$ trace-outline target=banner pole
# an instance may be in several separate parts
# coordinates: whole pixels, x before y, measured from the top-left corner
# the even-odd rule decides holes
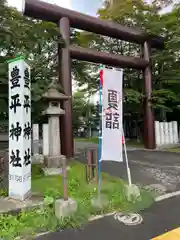
[[[126,143],[124,134],[124,130],[122,130],[123,142],[125,155],[125,159],[127,171],[128,181],[130,187],[132,185],[131,172],[129,166],[128,158],[127,153]]]
[[[102,78],[101,80],[102,76],[100,71],[100,82],[99,99],[99,113],[100,117],[99,128],[98,145],[98,199],[100,198],[101,186],[101,158],[102,142],[102,88],[103,90],[102,84],[103,80]],[[101,68],[103,68],[102,64],[100,67]],[[102,71],[104,70],[99,70]]]

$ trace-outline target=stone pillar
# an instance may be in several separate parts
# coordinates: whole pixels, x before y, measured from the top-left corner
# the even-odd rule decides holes
[[[172,122],[170,122],[168,123],[169,133],[169,140],[170,144],[173,144],[173,126]]]
[[[49,140],[48,138],[49,146],[48,152],[49,152],[48,156],[45,156],[45,170],[46,170],[45,174],[49,175],[54,174],[52,175],[62,173],[62,165],[65,158],[65,156],[61,155],[60,146],[60,145],[59,120],[60,116],[64,114],[64,110],[61,109],[59,105],[58,105],[55,107],[52,106],[50,101],[50,103],[48,108],[45,112],[48,116],[48,134]]]
[[[23,201],[31,195],[31,137],[31,89],[30,70],[30,66],[26,62],[22,56],[10,60],[8,65],[9,67],[9,197],[14,199]]]
[[[48,120],[49,126],[49,155],[52,156],[59,156],[60,154],[60,139],[59,122],[59,116],[50,116]]]
[[[62,159],[64,159],[64,157],[65,156],[61,155],[60,146],[60,140],[59,119],[60,115],[63,115],[64,113],[64,112],[61,108],[61,114],[56,112],[56,114],[54,111],[54,115],[49,115],[48,121],[49,137],[49,156],[46,157],[45,166],[48,168],[61,168],[62,166]],[[57,110],[59,110],[58,108]]]
[[[173,127],[173,143],[177,144],[179,141],[178,130],[178,126],[177,121],[173,121],[172,123]]]
[[[160,130],[160,122],[159,121],[155,121],[155,132],[156,146],[160,146],[161,144]]]
[[[44,112],[43,110],[43,114],[46,114],[48,117],[48,126],[49,150],[48,148],[49,153],[48,156],[45,156],[45,162],[46,170],[49,169],[48,173],[47,173],[49,176],[52,172],[52,174],[56,174],[62,173],[62,164],[64,163],[65,157],[64,155],[61,155],[60,142],[60,121],[59,123],[60,116],[65,114],[65,110],[61,109],[60,103],[63,101],[68,101],[69,97],[62,93],[58,91],[57,86],[54,81],[52,82],[48,89],[48,91],[42,97],[48,101],[48,107]],[[60,172],[58,170],[59,168]]]
[[[49,156],[49,124],[43,124],[43,155],[45,156]]]
[[[145,148],[150,149],[154,149],[156,148],[155,139],[155,130],[154,113],[152,107],[151,101],[152,87],[152,75],[150,59],[150,47],[148,42],[145,42],[143,46],[143,58],[149,62],[148,66],[144,69],[144,94],[145,98],[144,101],[144,142]]]

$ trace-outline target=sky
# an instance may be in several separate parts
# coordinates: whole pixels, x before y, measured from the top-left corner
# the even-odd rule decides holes
[[[89,15],[96,16],[97,10],[102,6],[103,0],[42,0],[49,3],[56,4],[63,7],[84,13]],[[20,11],[22,8],[22,4],[23,0],[7,0],[10,6],[17,7]],[[171,6],[163,10],[163,12],[165,12],[169,11],[173,8]],[[151,2],[151,0],[146,0],[147,2]],[[175,1],[177,0],[173,0]]]
[[[78,11],[82,13],[88,14],[94,16],[96,15],[97,9],[99,9],[102,5],[103,0],[42,0],[49,3],[60,5],[59,6]],[[21,10],[22,8],[22,0],[8,0],[8,4],[14,7],[18,8],[18,10]]]

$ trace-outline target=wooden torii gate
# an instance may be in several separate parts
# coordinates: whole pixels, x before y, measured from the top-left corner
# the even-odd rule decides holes
[[[59,26],[61,35],[64,40],[65,44],[63,48],[59,48],[59,80],[67,96],[72,96],[71,64],[71,59],[75,59],[108,65],[121,68],[132,68],[142,70],[144,74],[144,93],[145,97],[144,106],[144,124],[145,128],[144,135],[144,144],[147,149],[155,149],[155,131],[153,110],[151,105],[152,83],[152,75],[150,57],[151,48],[155,48],[164,49],[164,42],[163,38],[150,35],[141,30],[131,28],[115,23],[93,17],[60,7],[59,6],[47,3],[37,0],[25,0],[24,11],[24,15],[34,18],[54,22]],[[134,57],[110,54],[75,46],[70,46],[70,27],[87,31],[123,40],[140,44],[142,48],[142,54],[138,57]],[[64,104],[65,115],[61,121],[61,148],[62,154],[66,155],[67,159],[73,157],[74,153],[73,135],[72,126],[72,101],[71,98],[62,104]]]

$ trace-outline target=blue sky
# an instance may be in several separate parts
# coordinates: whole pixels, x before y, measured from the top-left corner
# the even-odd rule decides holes
[[[103,0],[42,0],[49,3],[56,4],[63,7],[71,9],[94,16],[95,16],[97,11],[102,5]],[[10,5],[19,9],[20,11],[22,7],[22,1],[24,0],[7,0],[9,5]]]
[[[95,15],[98,9],[102,6],[102,2],[104,1],[101,0],[71,0],[72,2],[72,8],[77,11],[91,15]]]
[[[78,11],[82,13],[88,14],[94,16],[96,16],[97,10],[102,6],[103,0],[41,0],[50,3],[59,5],[60,6]],[[7,0],[9,4],[10,5],[19,9],[20,11],[22,7],[22,4],[23,0]],[[167,11],[171,10],[171,7],[165,8],[163,12],[167,12]],[[149,2],[151,1],[149,0],[145,0]],[[174,0],[175,3],[178,0]]]

